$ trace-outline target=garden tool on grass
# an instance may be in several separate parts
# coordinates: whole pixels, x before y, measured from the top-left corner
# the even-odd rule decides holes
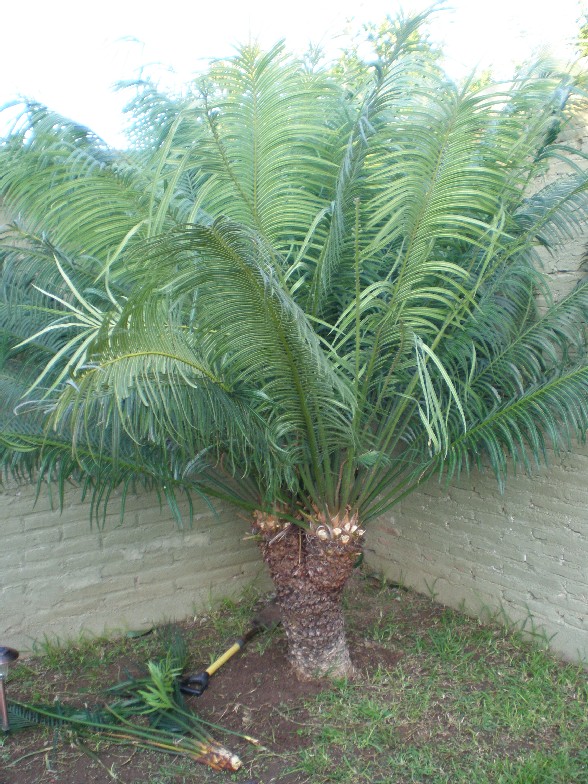
[[[199,696],[205,691],[208,686],[210,678],[215,672],[237,653],[254,637],[258,634],[272,629],[280,624],[279,612],[276,604],[271,604],[252,620],[251,627],[244,635],[236,640],[225,652],[203,671],[197,674],[186,677],[180,680],[179,688],[182,693],[190,695]]]

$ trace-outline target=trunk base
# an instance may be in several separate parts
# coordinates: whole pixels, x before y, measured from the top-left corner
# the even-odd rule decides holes
[[[274,583],[283,624],[288,642],[288,658],[298,678],[304,681],[322,677],[341,678],[353,677],[355,673],[346,641],[341,603],[342,592],[360,552],[358,541],[352,541],[345,545],[338,541],[325,540],[294,525],[274,525],[270,527],[254,526],[261,535],[261,551]]]
[[[346,640],[344,635],[333,645],[328,648],[322,646],[318,657],[315,647],[304,645],[292,645],[292,635],[287,633],[289,644],[288,660],[298,679],[302,681],[308,681],[322,678],[341,679],[353,679],[357,673],[351,660]]]

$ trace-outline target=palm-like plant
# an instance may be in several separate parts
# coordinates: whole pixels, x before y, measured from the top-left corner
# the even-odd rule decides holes
[[[584,434],[588,421],[585,327],[588,287],[583,283],[561,302],[553,303],[537,263],[537,247],[551,248],[575,233],[588,214],[587,177],[553,132],[579,94],[573,77],[539,66],[506,85],[483,89],[452,84],[414,38],[422,16],[397,26],[396,42],[351,90],[344,75],[299,63],[278,47],[267,53],[246,46],[231,61],[219,63],[183,97],[170,99],[149,84],[140,85],[132,104],[131,151],[113,152],[91,134],[36,105],[29,105],[24,124],[0,150],[0,194],[10,222],[2,237],[4,367],[0,378],[7,400],[0,426],[1,456],[6,467],[58,481],[77,474],[99,508],[113,488],[140,480],[164,493],[175,510],[178,491],[231,502],[248,511],[280,598],[292,664],[300,675],[351,672],[340,609],[340,594],[362,549],[364,526],[436,473],[450,475],[487,460],[503,484],[509,459],[527,466],[552,446]],[[539,191],[530,187],[553,157],[570,161],[569,174]],[[537,306],[538,291],[548,305]]]

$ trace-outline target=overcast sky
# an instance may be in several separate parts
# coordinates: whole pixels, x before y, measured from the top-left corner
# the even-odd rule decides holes
[[[132,78],[140,66],[155,63],[172,69],[179,84],[205,68],[208,59],[229,55],[237,44],[255,38],[266,48],[285,36],[290,47],[298,51],[305,50],[309,42],[320,44],[331,54],[344,42],[344,29],[356,29],[366,20],[381,21],[388,14],[395,15],[401,7],[406,11],[423,10],[429,2],[380,0],[299,0],[288,4],[265,0],[222,0],[216,3],[209,0],[101,0],[97,4],[68,0],[31,0],[21,4],[14,2],[2,6],[2,40],[0,46],[0,105],[21,95],[32,97],[94,129],[112,143],[118,143],[123,125],[122,107],[126,98],[112,90],[116,80]],[[554,3],[538,0],[448,0],[447,9],[436,14],[430,25],[431,38],[444,43],[448,71],[458,78],[476,67],[485,68],[492,64],[499,76],[507,76],[513,65],[530,57],[539,48],[548,46],[556,56],[569,60],[586,0],[558,0]]]

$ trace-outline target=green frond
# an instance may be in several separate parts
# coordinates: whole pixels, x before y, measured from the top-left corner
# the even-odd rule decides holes
[[[135,82],[130,106],[132,150],[113,151],[89,131],[35,104],[25,106],[21,123],[0,148],[0,200],[9,223],[0,231],[0,343],[5,403],[0,415],[0,460],[4,469],[54,480],[61,493],[69,475],[77,477],[100,510],[118,486],[124,496],[134,481],[158,489],[177,511],[176,494],[197,492],[250,509],[355,510],[365,520],[382,512],[436,472],[453,474],[487,458],[502,483],[510,462],[529,470],[551,446],[563,445],[586,430],[586,363],[587,283],[555,303],[539,259],[580,235],[588,217],[586,158],[558,141],[557,134],[584,98],[574,76],[543,62],[518,74],[510,84],[457,86],[448,80],[428,47],[418,45],[418,31],[428,12],[397,23],[376,64],[354,64],[353,73],[299,62],[280,43],[268,52],[246,45],[231,59],[216,63],[180,96],[166,95],[150,82]],[[543,179],[552,160],[567,172],[544,186]]]
[[[588,368],[583,364],[562,373],[557,373],[526,389],[524,393],[496,405],[483,419],[472,426],[450,446],[447,459],[440,469],[450,477],[475,465],[479,467],[483,466],[483,458],[487,458],[503,491],[510,465],[515,472],[521,463],[526,472],[547,459],[547,450],[569,450],[573,439],[584,441],[588,423]]]

